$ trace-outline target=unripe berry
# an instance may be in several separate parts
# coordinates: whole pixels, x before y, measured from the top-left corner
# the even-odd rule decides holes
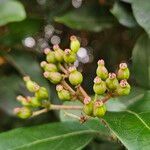
[[[55,52],[55,57],[58,62],[63,62],[63,58],[64,52],[62,49],[60,49],[59,45],[54,45],[53,48]]]
[[[28,95],[27,99],[29,99],[31,103],[32,107],[40,107],[41,105],[41,100],[40,100],[36,97],[29,97]]]
[[[125,80],[121,80],[116,90],[116,93],[120,96],[128,95],[130,92],[131,88],[127,81]]]
[[[114,73],[109,73],[109,76],[106,81],[106,84],[109,90],[114,90],[118,87],[119,83],[116,77],[116,74]]]
[[[95,93],[99,95],[104,94],[107,88],[106,87],[106,83],[103,81],[97,76],[94,80],[94,84],[93,89]]]
[[[23,119],[26,119],[30,117],[32,114],[32,112],[30,108],[26,107],[21,107],[23,108],[16,108],[15,107],[14,112],[19,118]]]
[[[84,102],[83,111],[86,115],[91,116],[93,115],[93,102],[90,97],[88,97],[84,99]]]
[[[16,99],[20,102],[22,102],[20,103],[24,106],[31,106],[31,101],[28,99],[20,95],[19,96],[18,95]]]
[[[119,69],[117,73],[117,77],[119,80],[128,79],[130,75],[130,72],[128,68],[126,63],[122,63],[119,65]]]
[[[57,61],[55,57],[55,52],[50,50],[51,49],[47,48],[44,50],[45,55],[46,53],[46,58],[47,62],[52,63],[56,63]]]
[[[40,100],[44,99],[48,99],[48,92],[46,88],[44,87],[40,87],[40,88],[35,94],[36,97]]]
[[[79,71],[78,72],[74,66],[72,67],[70,67],[69,70],[70,74],[69,75],[69,80],[71,84],[75,86],[81,84],[83,80],[83,76],[82,75]]]
[[[64,100],[62,101],[67,101],[71,100],[71,96],[70,92],[64,89],[63,88],[61,85],[57,85],[56,88],[58,95],[59,99]]]
[[[51,63],[47,63],[46,61],[42,61],[40,65],[41,65],[41,67],[45,70],[43,71],[53,72],[57,72],[58,70],[56,65]]]
[[[52,82],[53,84],[57,84],[61,82],[62,78],[62,75],[58,72],[44,72],[44,74],[43,74],[45,78],[46,78]]]
[[[26,88],[31,92],[35,92],[38,91],[40,87],[37,83],[30,80],[30,77],[26,76],[23,78],[26,84]]]
[[[76,36],[71,36],[70,39],[71,40],[70,45],[70,49],[75,53],[79,50],[80,46],[80,43]]]
[[[98,117],[99,118],[103,117],[105,115],[106,111],[106,107],[101,101],[97,101],[94,103],[94,107],[93,112],[94,116]]]
[[[108,77],[108,70],[106,69],[104,59],[103,61],[102,59],[98,61],[98,66],[96,72],[97,76],[101,78],[102,80],[106,80]]]
[[[67,63],[74,63],[76,60],[77,59],[76,54],[69,49],[65,49],[64,54],[64,61]]]

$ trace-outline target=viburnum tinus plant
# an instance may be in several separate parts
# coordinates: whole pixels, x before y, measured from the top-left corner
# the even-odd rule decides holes
[[[78,106],[76,105],[58,105],[52,104],[49,99],[48,90],[32,80],[28,75],[23,78],[26,88],[34,95],[31,97],[29,96],[25,97],[20,95],[16,98],[24,107],[14,109],[14,113],[19,117],[23,119],[29,118],[51,110],[70,109],[82,110],[84,114],[78,117],[81,122],[85,121],[91,117],[99,117],[99,118],[104,116],[107,110],[105,103],[112,97],[117,97],[127,95],[130,93],[130,86],[127,80],[129,78],[130,74],[129,70],[126,63],[121,63],[116,73],[109,73],[106,67],[105,68],[105,63],[103,59],[101,59],[97,62],[98,66],[96,72],[96,76],[94,80],[93,86],[93,90],[95,94],[95,97],[90,97],[85,90],[81,85],[83,80],[83,76],[74,65],[74,63],[77,59],[77,53],[80,47],[80,43],[76,36],[70,36],[70,49],[62,50],[58,45],[54,45],[52,50],[48,48],[45,49],[44,52],[46,56],[46,61],[42,61],[40,64],[44,71],[43,75],[47,79],[52,83],[56,85],[56,89],[58,96],[61,101],[80,101],[83,105]],[[71,114],[67,114],[73,117],[76,115]],[[101,95],[102,99],[99,99],[99,95]]]

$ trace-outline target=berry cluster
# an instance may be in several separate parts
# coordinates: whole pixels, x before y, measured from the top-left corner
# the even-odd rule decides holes
[[[50,103],[47,88],[41,87],[27,76],[24,79],[26,87],[30,92],[34,93],[34,97],[28,97],[18,96],[16,100],[20,101],[23,106],[22,108],[15,108],[15,112],[19,117],[24,119],[33,116],[46,112],[49,110],[57,109],[80,109],[84,111],[85,116],[95,117],[101,117],[105,114],[106,110],[106,106],[105,105],[106,101],[115,96],[119,96],[128,95],[130,91],[130,86],[127,81],[130,75],[129,70],[126,63],[122,63],[119,65],[119,69],[116,74],[114,73],[109,73],[105,66],[105,62],[102,59],[98,61],[98,66],[96,72],[97,76],[95,77],[94,82],[93,89],[95,93],[95,98],[90,97],[86,92],[81,85],[83,78],[82,74],[77,69],[74,65],[74,63],[77,59],[77,53],[80,47],[80,43],[76,36],[71,36],[70,41],[70,49],[62,50],[58,45],[54,45],[52,50],[48,48],[45,49],[44,52],[46,56],[46,61],[42,61],[40,64],[44,71],[43,75],[47,79],[52,83],[56,85],[56,89],[59,99],[63,101],[73,101],[77,100],[81,101],[83,105],[81,106],[54,105]],[[34,112],[32,108],[37,108],[45,107],[43,108],[45,109]],[[98,99],[97,95],[102,95],[103,97],[102,99]],[[82,116],[81,118],[85,120],[85,117]]]

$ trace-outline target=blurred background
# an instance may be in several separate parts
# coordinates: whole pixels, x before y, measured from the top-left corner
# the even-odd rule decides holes
[[[27,74],[31,76],[32,79],[49,89],[51,100],[55,103],[59,103],[58,99],[55,92],[55,87],[43,78],[41,69],[39,65],[40,62],[45,59],[43,51],[47,47],[51,48],[55,44],[59,44],[62,49],[69,48],[69,39],[71,35],[76,35],[81,43],[81,47],[78,53],[78,60],[74,63],[84,75],[83,87],[87,90],[89,94],[93,95],[92,85],[95,74],[95,70],[97,66],[97,62],[100,58],[104,59],[109,71],[115,72],[120,62],[126,62],[130,67],[132,64],[132,50],[138,38],[144,31],[138,24],[133,14],[130,1],[128,0],[48,0],[24,0],[16,1],[6,0],[1,0],[0,5],[0,85],[0,132],[6,131],[18,127],[35,125],[59,121],[59,116],[57,112],[52,112],[27,120],[22,120],[15,117],[12,112],[13,108],[20,105],[16,100],[17,94],[29,95],[25,88],[22,80],[22,76]],[[105,149],[106,145],[111,147],[111,149],[124,149],[122,146],[114,143],[107,143],[99,141],[97,143],[100,148]],[[133,75],[130,79],[133,85],[137,85]],[[91,146],[89,146],[84,149],[87,149]]]

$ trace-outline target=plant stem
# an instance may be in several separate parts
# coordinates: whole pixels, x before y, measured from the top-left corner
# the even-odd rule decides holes
[[[78,87],[77,87],[83,96],[85,98],[89,97],[89,96],[80,84]]]
[[[111,94],[108,94],[103,98],[100,100],[104,103],[105,103],[111,98]]]
[[[51,110],[60,110],[64,109],[65,110],[80,110],[84,107],[80,106],[74,105],[76,106],[68,105],[57,105],[51,104],[50,109],[46,108],[33,112],[32,116],[31,117],[37,116],[41,114],[45,113]]]
[[[76,93],[65,80],[62,80],[61,83],[64,87],[65,89],[70,91],[74,96]]]
[[[59,65],[60,70],[66,74],[68,77],[68,70],[66,70],[64,66],[60,64]]]
[[[79,110],[83,108],[84,107],[75,105],[74,106],[72,105],[54,105],[52,104],[50,108],[50,110],[58,110],[62,109],[67,110],[71,109],[72,110]]]

